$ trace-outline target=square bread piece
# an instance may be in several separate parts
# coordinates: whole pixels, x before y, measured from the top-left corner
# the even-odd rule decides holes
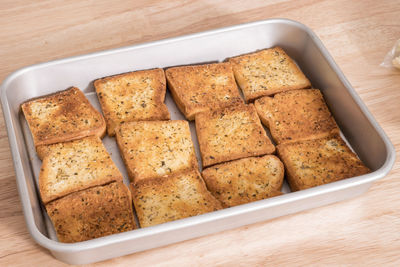
[[[216,198],[226,207],[230,207],[283,194],[280,191],[282,186],[284,175],[284,167],[281,161],[275,155],[267,155],[262,157],[250,157],[216,165],[203,170],[202,175],[207,187]]]
[[[24,102],[21,106],[24,115],[28,123],[33,139],[35,146],[69,141],[85,137],[91,135],[95,135],[99,137],[103,137],[106,130],[106,125],[103,116],[89,102],[83,93],[77,87],[72,87],[66,90]]]
[[[164,102],[166,90],[166,83],[163,69],[146,70],[138,71],[111,76],[99,79],[94,81],[94,85],[107,123],[107,131],[109,136],[114,136],[116,127],[121,123],[133,121],[166,120],[170,119],[170,114]]]
[[[320,185],[326,184],[346,178],[362,175],[371,172],[350,149],[340,137],[341,136],[335,134],[330,136],[318,139],[282,144],[277,146],[278,154],[285,166],[288,181],[292,191],[296,191],[309,188]]]
[[[134,184],[131,184],[132,195],[135,208],[139,221],[141,227],[146,227],[201,214],[222,209],[221,203],[216,199],[212,195],[207,189],[197,169],[184,172],[179,173],[166,177],[160,177],[151,179],[141,180]]]
[[[302,140],[320,138],[328,135],[331,133],[339,133],[339,129],[325,102],[320,90],[316,89],[305,89],[301,90],[294,90],[276,94],[274,97],[264,97],[256,100],[254,104],[258,114],[263,124],[270,129],[271,134],[274,140],[277,144]]]
[[[133,212],[131,195],[129,189],[122,183],[115,182],[106,185],[93,187],[82,191],[76,192],[51,202],[46,205],[47,212],[54,226],[59,241],[65,243],[70,243],[88,240],[113,234],[132,230],[136,228]]]
[[[41,169],[39,175],[39,187],[43,203],[45,203],[64,196],[70,193],[82,190],[93,186],[106,184],[114,181],[118,181],[122,182],[122,175],[110,157],[101,140],[95,136],[91,136],[85,138],[73,141],[51,145],[38,147],[39,156],[43,158]]]
[[[236,81],[237,81],[244,95],[246,102],[250,102],[262,96],[268,96],[280,92],[290,90],[307,88],[311,86],[310,82],[294,62],[285,52],[281,47],[275,47],[270,49],[267,49],[244,55],[228,59],[232,66]]]
[[[237,103],[243,103],[236,84],[230,63],[216,63],[218,64],[195,65],[169,68],[165,71],[169,89],[178,107],[188,120],[193,120],[196,114],[203,111],[225,107]]]
[[[131,181],[135,182],[141,179],[166,176],[172,173],[187,169],[198,168],[197,160],[195,154],[188,122],[181,120],[174,120],[170,121],[151,121],[133,122],[122,124],[118,129],[116,135],[117,142]]]
[[[243,105],[233,106],[217,110],[204,112],[197,114],[195,120],[197,136],[198,137],[203,167],[205,167],[219,163],[246,157],[270,154],[274,152],[275,148],[271,141],[267,136],[265,131],[261,124],[253,105]]]

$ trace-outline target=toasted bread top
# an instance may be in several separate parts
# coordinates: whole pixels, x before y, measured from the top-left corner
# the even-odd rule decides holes
[[[118,129],[116,134],[117,142],[129,174],[131,181],[136,181],[143,179],[168,175],[175,172],[198,167],[190,132],[188,121],[178,120],[170,121],[149,121],[133,122],[122,124]]]
[[[338,134],[333,134],[324,138],[281,144],[277,146],[278,153],[286,168],[289,182],[291,189],[296,191],[332,182],[343,179],[365,174],[370,171],[347,146]]]
[[[146,227],[205,213],[221,209],[222,207],[220,202],[212,196],[212,195],[207,189],[197,169],[194,169],[169,176],[143,180],[131,185],[132,195],[135,208],[141,227]]]
[[[127,187],[121,183],[114,182],[103,186],[98,186],[87,189],[83,191],[76,192],[64,197],[51,202],[46,205],[46,209],[53,224],[60,242],[67,243],[79,242],[116,233],[123,232],[135,229],[136,225],[134,220],[131,195]]]
[[[39,149],[39,154],[44,158],[39,176],[39,187],[43,203],[45,203],[64,196],[70,193],[94,186],[109,183],[113,181],[118,181],[122,182],[122,175],[113,162],[99,138],[95,136],[91,136],[82,139],[48,146],[44,146]]]
[[[192,120],[197,113],[211,109],[215,109],[231,105],[235,103],[243,103],[233,75],[232,68],[229,63],[219,63],[215,64],[196,65],[177,67],[173,67],[166,70],[166,75],[169,86],[175,101],[180,109],[187,119]]]
[[[154,69],[131,72],[103,78],[94,81],[94,85],[107,123],[107,130],[109,135],[112,136],[115,134],[115,129],[120,123],[132,121],[153,120],[168,120],[170,116],[169,112],[164,102],[166,90],[166,83],[163,69]]]
[[[83,93],[77,87],[72,87],[66,90],[24,102],[21,106],[22,110],[30,128],[35,146],[69,141],[85,137],[91,135],[96,135],[101,138],[104,135],[106,127],[104,119],[100,113],[91,105]]]
[[[310,82],[294,62],[285,52],[282,48],[278,47],[267,49],[244,55],[231,58],[227,60],[232,64],[235,77],[244,95],[246,102],[250,102],[262,96],[268,96],[280,92],[290,90],[307,88],[311,86]]]
[[[207,187],[217,199],[221,201],[225,207],[230,207],[278,195],[282,186],[284,175],[284,167],[281,161],[275,155],[267,155],[262,157],[252,157],[231,161],[226,163],[218,164],[203,170],[202,175],[206,183]]]
[[[313,139],[325,136],[331,133],[339,133],[339,129],[325,102],[321,92],[317,89],[303,89],[284,92],[276,94],[273,98],[269,97],[263,97],[255,101],[255,107],[263,123],[268,127],[275,142],[279,144],[283,143],[309,139]]]
[[[276,149],[267,136],[265,131],[261,124],[253,105],[243,105],[232,106],[218,110],[203,112],[196,115],[196,131],[198,137],[203,166],[204,167],[223,162],[250,156],[256,156],[273,153]]]

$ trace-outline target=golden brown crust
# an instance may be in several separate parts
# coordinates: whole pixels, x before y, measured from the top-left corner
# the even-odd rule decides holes
[[[164,103],[166,90],[166,83],[163,69],[151,69],[126,73],[102,78],[94,81],[94,85],[107,123],[107,131],[110,136],[115,135],[115,130],[118,125],[125,122],[135,121],[166,120],[170,119],[170,115],[167,107]]]
[[[266,134],[257,115],[256,111],[253,105],[243,105],[232,106],[217,110],[204,112],[197,114],[195,120],[197,136],[198,137],[203,167],[205,167],[219,163],[246,157],[253,156],[257,156],[274,153],[275,148]]]
[[[243,103],[233,75],[232,68],[229,63],[218,63],[216,64],[195,65],[175,67],[166,70],[166,76],[169,88],[178,107],[188,120],[193,120],[196,114],[211,109],[216,109],[228,106],[237,103]]]
[[[40,145],[36,147],[36,151],[39,158],[39,159],[43,161],[43,160],[51,151],[54,146],[55,145],[62,144],[64,143],[56,143],[58,144],[46,145]]]
[[[285,166],[288,181],[291,188],[294,191],[300,190],[336,181],[343,179],[365,174],[371,172],[346,145],[339,135],[334,134],[320,139],[309,140],[283,144],[277,146],[278,155],[282,160]]]
[[[169,174],[187,169],[198,168],[198,166],[192,141],[188,122],[181,120],[174,120],[170,121],[145,121],[124,123],[117,128],[116,137],[117,142],[131,181],[135,182],[141,179],[145,179],[164,176]]]
[[[311,139],[321,138],[333,133],[339,133],[339,129],[334,119],[327,106],[321,93],[318,89],[304,89],[284,92],[276,94],[273,98],[269,97],[263,97],[255,101],[254,105],[264,125],[269,128],[274,141],[279,144],[289,142]]]
[[[131,186],[132,195],[135,208],[141,227],[146,227],[201,214],[221,209],[222,207],[220,202],[212,196],[212,195],[207,189],[197,169],[194,169],[169,176],[150,179],[141,180]]]
[[[129,231],[137,228],[133,214],[131,195],[128,188],[122,183],[115,182],[102,186],[98,186],[87,189],[83,191],[76,192],[51,202],[46,205],[46,209],[55,228],[59,242],[68,243],[78,242],[122,232]]]
[[[116,167],[100,139],[96,136],[92,136],[68,142],[45,146],[39,149],[39,155],[44,158],[39,175],[39,187],[43,203],[47,203],[53,200],[64,196],[73,192],[79,191],[94,186],[101,185],[116,181],[122,182],[123,178],[117,167]]]
[[[23,103],[21,108],[27,121],[32,134],[35,146],[51,144],[79,139],[87,136],[94,135],[99,137],[103,137],[106,129],[106,125],[103,117],[90,103],[83,93],[77,87],[71,87],[69,89],[30,100]]]
[[[222,202],[225,207],[230,207],[279,195],[282,186],[284,175],[284,167],[281,161],[275,155],[267,155],[262,157],[250,157],[216,165],[203,170],[202,175],[206,183],[207,187],[216,198]]]
[[[244,95],[246,102],[250,102],[262,96],[268,96],[280,92],[290,90],[307,88],[311,87],[311,83],[305,76],[294,62],[285,52],[282,48],[278,47],[263,50],[227,59],[232,65],[235,78]]]

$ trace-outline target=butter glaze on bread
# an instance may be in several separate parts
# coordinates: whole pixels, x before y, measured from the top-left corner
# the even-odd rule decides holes
[[[187,169],[198,168],[197,161],[188,122],[183,120],[173,120],[171,121],[149,121],[133,122],[122,124],[117,130],[116,137],[119,148],[130,178],[133,183],[141,179],[166,176],[174,172],[178,172]]]
[[[132,199],[129,189],[122,183],[115,182],[105,185],[97,186],[77,192],[71,194],[51,202],[46,205],[46,209],[53,224],[59,241],[65,243],[70,243],[83,241],[118,233],[132,230],[137,228],[134,218],[132,206]]]
[[[107,123],[107,131],[109,136],[115,135],[115,130],[118,125],[124,122],[137,121],[162,120],[166,120],[170,119],[170,114],[164,102],[166,90],[166,83],[163,69],[154,69],[131,72],[103,78],[94,81],[94,86]]]
[[[216,199],[212,195],[207,189],[197,169],[194,169],[169,176],[150,179],[141,180],[131,186],[132,195],[135,208],[141,227],[146,227],[205,213],[218,210],[222,208],[221,203]]]
[[[79,139],[91,135],[95,135],[101,138],[105,135],[106,125],[104,119],[100,113],[91,105],[83,93],[77,87],[72,87],[66,90],[24,102],[21,106],[24,115],[28,123],[33,139],[35,146],[51,144]]]
[[[225,207],[230,207],[283,194],[280,191],[282,186],[284,175],[284,167],[281,161],[275,155],[267,155],[262,157],[251,157],[232,161],[216,165],[203,170],[202,175],[207,187],[216,198],[222,202]]]
[[[232,65],[235,78],[244,95],[246,102],[250,102],[260,97],[272,95],[279,92],[290,90],[307,88],[311,87],[311,83],[305,76],[299,68],[289,56],[285,52],[282,48],[278,47],[262,50],[240,56],[229,58],[228,60]]]
[[[43,157],[43,161],[39,175],[39,187],[43,203],[45,203],[64,196],[70,193],[82,190],[94,186],[101,185],[115,181],[123,182],[122,175],[112,160],[105,148],[101,140],[95,136],[91,136],[82,139],[53,145],[43,146],[38,149],[39,155]]]
[[[277,146],[278,154],[284,164],[286,171],[286,176],[292,191],[296,191],[337,181],[346,178],[362,175],[371,172],[350,149],[340,137],[339,135],[335,134],[324,138],[281,144]]]
[[[237,103],[244,103],[241,97],[233,75],[232,68],[229,63],[215,63],[217,64],[194,65],[168,68],[165,72],[169,88],[178,107],[188,120],[194,120],[194,116],[200,112],[225,107]]]
[[[267,136],[265,131],[261,124],[253,104],[249,105],[241,104],[242,105],[232,106],[217,110],[204,112],[197,114],[195,119],[196,129],[202,160],[203,167],[205,167],[224,162],[241,158],[252,156],[256,156],[274,153],[275,148],[271,141]]]
[[[318,89],[304,89],[300,90],[294,90],[276,94],[274,97],[263,97],[256,100],[254,104],[258,114],[263,124],[268,127],[274,140],[277,144],[302,140],[320,138],[326,136],[332,133],[339,133],[339,129],[334,119],[329,110],[321,93]]]

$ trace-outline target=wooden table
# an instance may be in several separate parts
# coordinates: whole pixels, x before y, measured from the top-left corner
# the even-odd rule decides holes
[[[190,33],[274,17],[288,18],[302,22],[313,29],[321,39],[358,93],[399,151],[400,147],[400,71],[379,67],[385,55],[400,36],[400,4],[399,0],[387,1],[313,1],[287,1],[283,0],[263,1],[184,1],[180,0],[160,1],[98,1],[2,0],[0,4],[0,80],[21,67],[36,63]],[[97,264],[106,266],[111,265],[176,265],[180,266],[197,265],[315,265],[400,265],[400,156],[397,152],[397,160],[391,174],[373,185],[366,194],[351,200],[312,210],[152,250],[121,257]],[[15,265],[64,265],[33,241],[27,231],[16,186],[15,177],[3,116],[0,116],[0,266]]]

